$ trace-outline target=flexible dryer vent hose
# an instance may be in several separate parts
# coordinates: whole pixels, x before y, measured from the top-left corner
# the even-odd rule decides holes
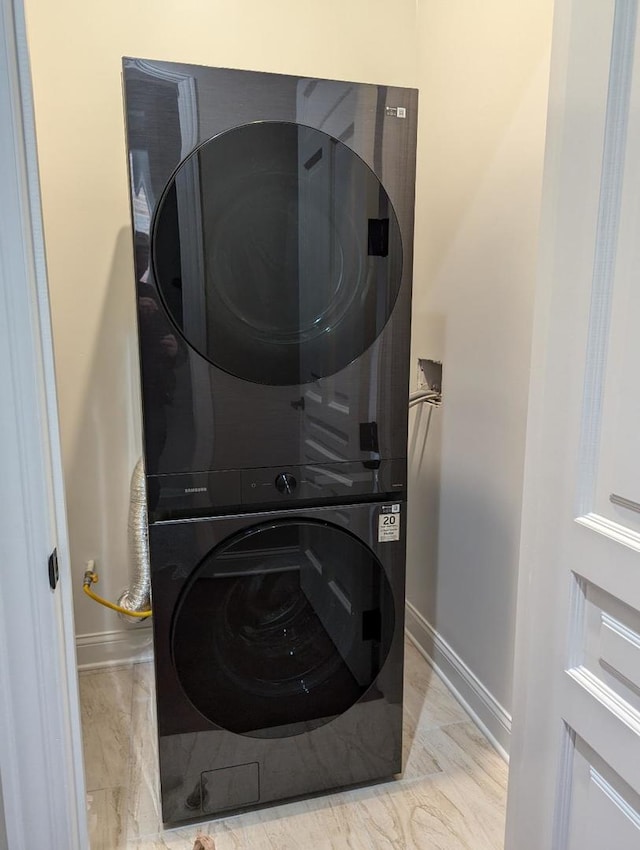
[[[118,606],[132,614],[120,613],[121,618],[128,622],[144,614],[151,615],[150,584],[150,567],[147,528],[147,507],[144,464],[141,457],[135,466],[131,481],[128,528],[129,557],[131,573],[131,582],[129,588],[125,590],[118,600]]]
[[[117,612],[126,622],[135,622],[151,616],[150,591],[150,569],[147,530],[147,511],[144,467],[142,457],[136,465],[131,479],[128,531],[130,566],[132,575],[130,587],[123,592],[116,604],[94,593],[91,586],[99,581],[98,576],[94,569],[95,561],[89,561],[83,579],[83,590],[86,595],[102,605]]]

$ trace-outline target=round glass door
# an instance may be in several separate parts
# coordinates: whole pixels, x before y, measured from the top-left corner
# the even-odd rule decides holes
[[[230,731],[254,737],[289,737],[323,725],[345,712],[368,691],[375,692],[375,681],[389,651],[394,627],[393,595],[383,567],[370,549],[351,534],[329,523],[292,519],[252,527],[216,547],[195,570],[181,596],[173,618],[171,640],[173,662],[183,690],[194,706],[210,721]]]
[[[317,129],[286,122],[258,122],[234,128],[207,141],[181,163],[162,195],[155,214],[152,235],[153,272],[164,304],[186,341],[213,364],[242,379],[264,384],[291,385],[306,383],[339,371],[366,350],[381,332],[391,314],[401,282],[402,248],[398,223],[391,202],[373,171],[346,145]]]

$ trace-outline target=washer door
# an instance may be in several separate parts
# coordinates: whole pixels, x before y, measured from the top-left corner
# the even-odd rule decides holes
[[[394,629],[394,609],[391,589],[383,567],[369,548],[348,532],[322,521],[288,519],[252,527],[214,548],[193,573],[176,606],[171,635],[172,659],[182,688],[193,705],[210,721],[232,732],[257,737],[289,737],[331,722],[367,693],[377,694],[375,681],[389,651]]]
[[[391,202],[372,170],[346,145],[319,130],[287,122],[257,122],[232,129],[206,142],[180,164],[162,195],[154,217],[152,255],[153,273],[167,310],[188,343],[214,365],[239,378],[264,384],[296,386],[337,372],[362,354],[381,332],[392,312],[402,278],[402,247],[398,223]]]

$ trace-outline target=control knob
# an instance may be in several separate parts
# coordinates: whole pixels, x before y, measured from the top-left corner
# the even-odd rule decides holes
[[[275,487],[281,494],[292,495],[297,485],[296,477],[289,473],[280,473],[275,480]]]

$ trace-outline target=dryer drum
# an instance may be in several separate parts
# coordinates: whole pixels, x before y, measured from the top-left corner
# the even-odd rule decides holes
[[[389,197],[371,169],[349,147],[318,129],[287,122],[261,121],[234,128],[205,142],[180,164],[168,184],[156,210],[152,234],[152,263],[156,282],[168,312],[189,344],[216,366],[233,375],[256,383],[285,385],[303,384],[339,371],[365,351],[382,331],[393,309],[402,279],[402,248],[399,225]]]

